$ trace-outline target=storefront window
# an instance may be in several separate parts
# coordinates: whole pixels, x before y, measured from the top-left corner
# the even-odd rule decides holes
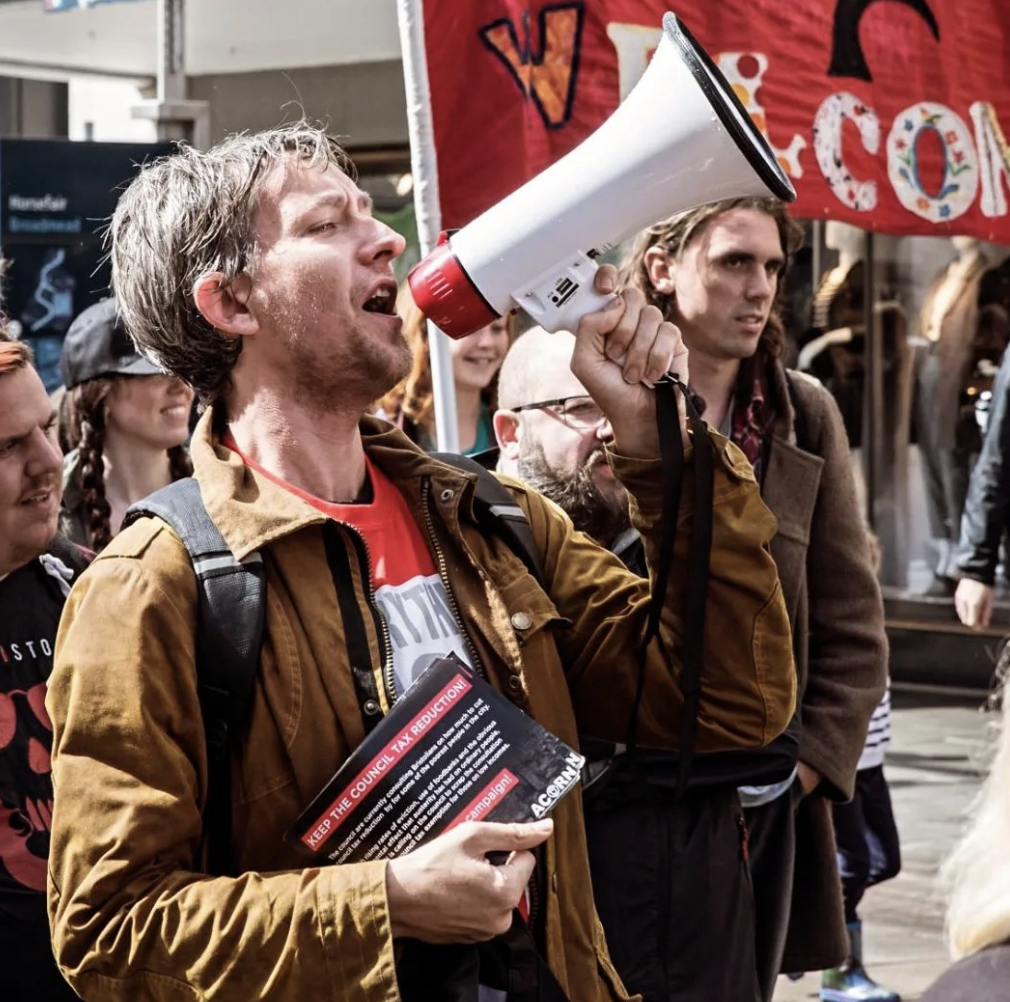
[[[980,451],[994,375],[1010,338],[1010,249],[967,238],[868,236],[858,228],[830,221],[808,227],[811,245],[809,272],[802,257],[787,279],[783,300],[794,345],[793,366],[820,379],[838,402],[849,435],[858,480],[865,493],[865,509],[882,547],[881,581],[887,587],[924,598],[951,599],[958,575],[956,552],[970,473]]]

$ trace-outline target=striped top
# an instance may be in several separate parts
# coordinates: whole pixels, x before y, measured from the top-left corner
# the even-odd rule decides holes
[[[858,771],[883,765],[886,749],[891,739],[891,713],[890,688],[888,684],[885,694],[872,715],[866,741],[862,755],[857,766]]]

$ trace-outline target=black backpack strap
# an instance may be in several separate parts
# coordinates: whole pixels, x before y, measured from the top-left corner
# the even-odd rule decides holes
[[[434,453],[432,457],[464,472],[476,474],[478,479],[475,494],[475,512],[479,520],[498,534],[515,554],[520,558],[537,581],[543,588],[544,576],[541,553],[534,538],[529,522],[523,510],[511,493],[494,474],[472,458],[453,453]]]
[[[656,383],[657,418],[664,478],[662,523],[658,565],[652,583],[652,592],[646,632],[638,653],[639,665],[638,678],[626,743],[636,776],[643,788],[648,788],[637,747],[638,715],[644,691],[645,668],[648,646],[653,640],[663,646],[660,624],[672,562],[679,517],[684,473],[684,452],[676,392],[683,394],[693,444],[694,462],[693,528],[689,545],[682,647],[681,686],[684,700],[678,746],[675,793],[678,800],[687,794],[691,780],[704,668],[704,644],[710,561],[713,531],[714,480],[714,449],[706,427],[695,406],[689,389],[676,375],[668,374]]]
[[[261,555],[255,553],[240,562],[235,557],[206,510],[197,480],[185,477],[135,504],[128,510],[123,527],[140,517],[153,516],[162,519],[177,533],[189,553],[198,582],[199,618],[196,628],[196,663],[198,694],[203,718],[208,760],[208,788],[203,820],[203,841],[206,846],[209,873],[222,875],[231,873],[233,866],[230,849],[232,792],[231,787],[231,732],[238,729],[247,718],[257,671],[265,618],[265,580]]]

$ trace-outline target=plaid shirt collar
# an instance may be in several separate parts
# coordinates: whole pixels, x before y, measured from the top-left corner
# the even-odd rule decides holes
[[[755,373],[750,388],[749,401],[741,394],[739,383],[733,411],[731,440],[739,446],[753,466],[757,480],[761,483],[763,462],[764,424],[762,420],[765,401],[765,389],[760,375]]]
[[[763,467],[763,447],[766,428],[765,414],[766,390],[763,374],[764,367],[759,364],[756,357],[742,363],[734,394],[730,438],[745,454],[754,469],[757,480],[761,482]],[[700,414],[704,415],[705,401],[695,394],[694,400]]]

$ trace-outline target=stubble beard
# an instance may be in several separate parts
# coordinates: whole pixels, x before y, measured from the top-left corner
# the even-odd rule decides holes
[[[295,392],[302,403],[325,414],[337,408],[362,412],[410,373],[413,360],[411,350],[402,334],[394,342],[375,342],[356,330],[349,336],[339,352],[326,353],[298,338],[291,339],[291,355]]]
[[[609,549],[621,535],[631,527],[626,495],[623,489],[617,490],[614,496],[608,497],[596,483],[593,471],[595,462],[602,449],[595,449],[579,466],[573,474],[564,474],[549,466],[542,447],[538,442],[529,454],[518,461],[518,476],[529,485],[562,508],[571,518],[575,528],[585,533],[601,545]]]

